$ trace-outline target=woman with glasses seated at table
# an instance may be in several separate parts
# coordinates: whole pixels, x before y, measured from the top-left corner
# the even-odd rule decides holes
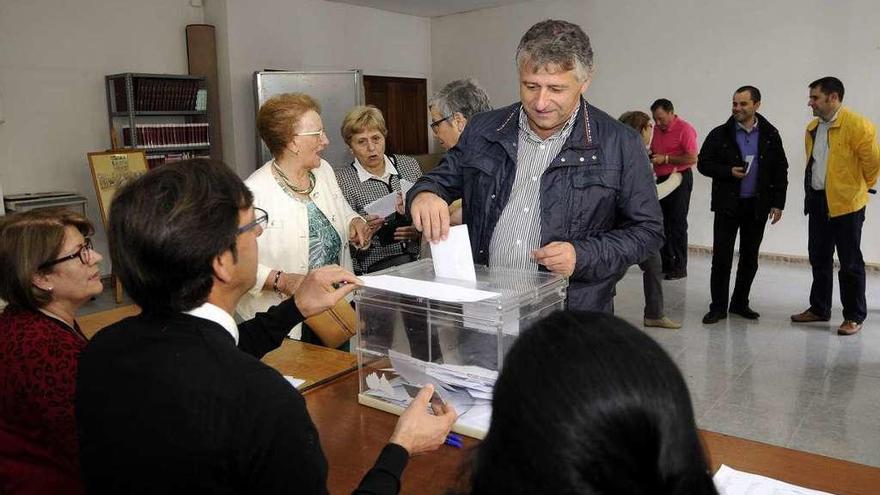
[[[245,182],[254,195],[254,206],[266,211],[271,218],[258,242],[259,262],[256,285],[241,300],[236,310],[242,319],[249,319],[292,294],[304,274],[313,269],[336,263],[351,272],[350,242],[358,249],[368,248],[370,241],[370,230],[365,220],[350,207],[339,188],[332,167],[319,155],[329,143],[323,127],[319,104],[310,96],[300,93],[287,93],[273,96],[261,106],[257,118],[257,130],[274,157],[252,174]],[[321,344],[317,334],[304,323],[291,329],[291,337],[308,343]]]
[[[716,495],[695,424],[690,398],[683,376],[669,355],[648,335],[615,316],[587,312],[557,312],[527,329],[511,347],[494,388],[493,407],[490,429],[476,453],[465,494],[579,494],[602,495],[642,494],[669,495]]]
[[[6,495],[56,493],[74,494],[84,492],[80,478],[74,412],[74,397],[78,355],[88,342],[75,321],[76,310],[103,290],[98,264],[103,257],[93,250],[90,238],[94,228],[87,219],[71,211],[43,209],[13,214],[0,219],[0,296],[8,305],[0,316],[0,463],[0,493]]]

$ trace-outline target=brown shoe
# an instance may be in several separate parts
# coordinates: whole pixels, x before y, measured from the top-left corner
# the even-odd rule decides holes
[[[851,320],[845,320],[840,326],[837,331],[838,335],[842,335],[846,336],[853,335],[859,332],[862,328],[862,324]]]
[[[645,318],[643,323],[645,327],[653,327],[669,329],[679,329],[683,326],[680,323],[676,322],[665,316],[658,319],[653,319]]]
[[[799,323],[818,322],[825,322],[829,321],[830,317],[823,317],[813,313],[809,308],[801,313],[797,314],[791,316],[791,321]]]

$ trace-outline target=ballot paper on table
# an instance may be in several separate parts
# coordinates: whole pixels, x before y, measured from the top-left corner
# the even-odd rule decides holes
[[[306,380],[293,377],[294,376],[283,375],[283,376],[293,387],[298,389],[302,384],[306,382]]]
[[[377,199],[370,203],[364,206],[364,212],[370,215],[375,215],[379,217],[384,218],[396,212],[397,201],[400,193],[395,191]]]
[[[486,291],[440,282],[425,281],[390,275],[364,275],[359,277],[365,287],[383,290],[396,293],[432,299],[440,301],[460,303],[467,302],[474,302],[501,296],[499,293]]]
[[[458,225],[450,228],[447,239],[430,244],[435,277],[476,282],[476,276],[467,225]]]
[[[800,487],[770,478],[736,470],[722,464],[712,479],[720,495],[833,495],[829,493]]]

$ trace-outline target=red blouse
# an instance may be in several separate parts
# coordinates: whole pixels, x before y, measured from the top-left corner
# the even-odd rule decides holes
[[[74,409],[74,399],[78,355],[88,342],[82,333],[40,312],[7,307],[0,317],[0,494],[84,493],[80,478]]]

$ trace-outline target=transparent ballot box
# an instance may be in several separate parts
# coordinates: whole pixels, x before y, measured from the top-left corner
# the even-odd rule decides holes
[[[475,266],[476,282],[435,278],[432,260],[421,260],[372,274],[365,278],[367,285],[357,291],[354,298],[358,320],[357,356],[360,385],[358,400],[362,404],[396,414],[401,413],[421,386],[431,383],[440,397],[454,406],[460,416],[453,431],[476,438],[483,438],[487,432],[491,414],[492,391],[505,354],[522,330],[554,311],[563,309],[567,285],[566,278],[548,273]]]

